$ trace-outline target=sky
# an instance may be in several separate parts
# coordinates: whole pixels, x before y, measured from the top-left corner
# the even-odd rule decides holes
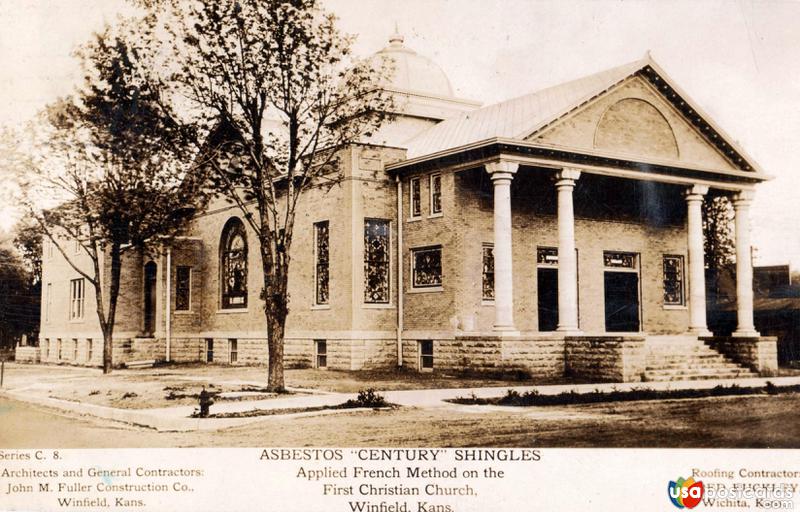
[[[800,152],[795,150],[800,140],[800,29],[800,1],[694,0],[690,1],[622,0],[540,1],[524,0],[322,0],[326,7],[339,16],[342,30],[358,36],[355,51],[365,56],[382,48],[397,25],[408,46],[438,63],[449,77],[457,95],[489,104],[642,58],[648,49],[662,68],[774,179],[758,187],[752,210],[752,235],[757,264],[791,263],[794,270],[800,269]],[[126,8],[124,0],[0,0],[0,125],[15,126],[25,122],[50,101],[73,90],[81,75],[71,50]],[[0,205],[0,228],[8,229],[13,220],[13,205]]]

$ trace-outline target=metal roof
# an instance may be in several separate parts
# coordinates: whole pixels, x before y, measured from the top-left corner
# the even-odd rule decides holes
[[[762,171],[753,160],[698,107],[667,75],[653,60],[648,52],[644,58],[591,75],[478,109],[447,119],[423,132],[408,142],[407,159],[418,161],[444,151],[449,151],[481,141],[494,138],[524,140],[536,132],[630,77],[638,74],[651,83],[665,99],[674,105],[710,144],[714,145],[735,165],[741,169],[761,175]]]

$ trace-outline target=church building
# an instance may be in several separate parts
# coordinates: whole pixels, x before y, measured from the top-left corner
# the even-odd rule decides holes
[[[756,186],[769,177],[648,55],[640,60],[489,106],[455,97],[449,79],[438,65],[407,47],[397,33],[377,55],[393,58],[396,73],[386,87],[396,97],[398,115],[369,142],[340,149],[341,181],[309,190],[298,211],[292,250],[285,357],[286,366],[352,370],[403,367],[416,371],[524,372],[534,377],[576,376],[592,380],[640,381],[769,375],[777,369],[775,339],[760,336],[754,327],[749,209]],[[257,240],[235,205],[219,198],[197,215],[188,234],[173,241],[156,256],[128,254],[124,263],[115,334],[114,364],[151,360],[249,365],[266,364],[268,355],[261,291],[262,279]],[[103,338],[96,319],[93,290],[50,245],[44,244],[42,318],[38,353],[29,357],[43,362],[101,366]],[[737,329],[732,336],[716,336],[707,328],[702,202],[720,194],[731,198],[735,211]]]

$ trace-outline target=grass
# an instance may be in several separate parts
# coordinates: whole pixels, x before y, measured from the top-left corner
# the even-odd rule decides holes
[[[244,400],[268,399],[277,395],[264,393],[266,384],[266,368],[255,366],[236,367],[200,364],[173,364],[150,368],[116,370],[108,375],[101,375],[97,369],[43,365],[20,365],[6,366],[5,385],[9,389],[32,386],[29,393],[102,406],[130,409],[138,409],[196,405],[200,390],[204,387],[211,392],[247,392],[253,394],[239,399]],[[579,381],[563,378],[516,380],[528,376],[514,372],[503,379],[501,375],[488,376],[465,373],[448,373],[444,372],[422,373],[407,369],[352,371],[308,369],[288,369],[285,374],[287,388],[349,393],[355,393],[368,387],[384,391],[401,390],[451,388],[499,387],[507,386],[576,383]]]
[[[699,389],[689,389],[659,390],[647,388],[640,388],[627,391],[602,391],[598,390],[588,393],[578,393],[573,390],[554,395],[542,395],[536,390],[520,393],[514,390],[508,390],[505,396],[492,398],[464,397],[457,397],[449,402],[465,405],[493,405],[527,407],[534,406],[555,406],[654,400],[692,399],[714,397],[756,395],[775,395],[785,393],[795,393],[800,392],[800,385],[786,386],[776,386],[768,381],[765,386],[755,387],[741,387],[735,384],[728,386],[717,385],[713,388]]]
[[[304,415],[284,417],[265,417],[259,422],[226,429],[175,433],[155,431],[56,411],[0,397],[0,448],[72,448],[243,447],[263,446],[288,447],[513,447],[726,448],[800,448],[800,423],[796,414],[800,407],[800,394],[717,397],[683,400],[616,402],[545,408],[485,408],[478,415],[475,408],[440,407],[429,409],[406,407],[392,409],[344,411],[334,415]]]
[[[296,408],[258,409],[225,413],[209,414],[206,418],[244,418],[251,417],[280,415],[333,410],[364,408],[378,409],[385,408],[394,408],[399,406],[388,403],[382,395],[376,393],[374,389],[368,389],[359,391],[357,398],[348,400],[342,404],[330,406],[331,405]],[[199,410],[197,410],[189,417],[196,418],[200,417]]]

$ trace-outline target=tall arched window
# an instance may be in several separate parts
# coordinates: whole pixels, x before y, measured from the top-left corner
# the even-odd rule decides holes
[[[247,243],[244,225],[239,219],[234,217],[229,220],[223,229],[220,246],[220,271],[222,302],[221,307],[224,309],[247,308]]]

